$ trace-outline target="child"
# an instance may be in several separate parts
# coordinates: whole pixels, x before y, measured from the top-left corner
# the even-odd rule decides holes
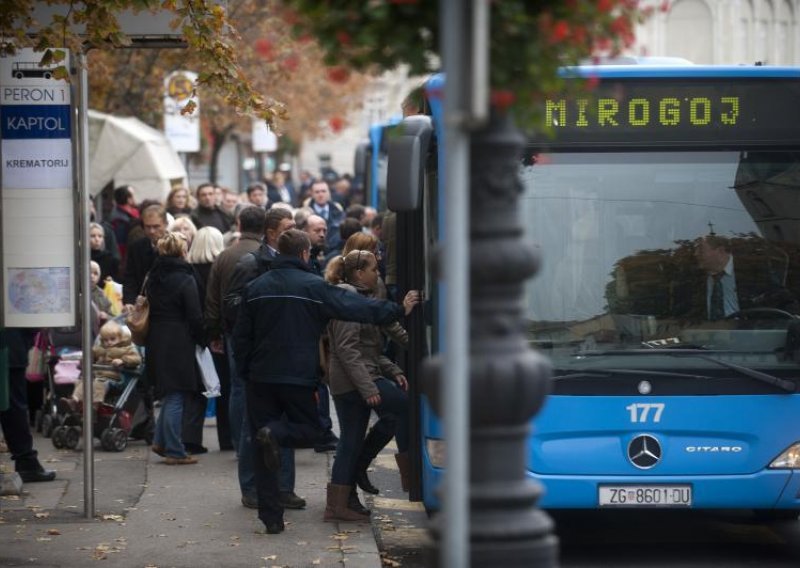
[[[120,381],[120,367],[135,368],[141,364],[141,356],[121,327],[117,322],[112,320],[105,323],[100,330],[100,344],[93,348],[93,363],[114,367],[110,369],[95,370],[93,385],[93,403],[100,403],[104,401],[108,381]],[[82,380],[78,380],[71,399],[62,399],[71,411],[79,411],[80,405],[83,398],[83,389]]]
[[[111,302],[105,294],[101,284],[101,269],[98,263],[94,261],[90,261],[90,270],[92,286],[91,294],[91,298],[95,305],[98,313],[98,318],[101,325],[111,318],[110,314],[112,307]]]

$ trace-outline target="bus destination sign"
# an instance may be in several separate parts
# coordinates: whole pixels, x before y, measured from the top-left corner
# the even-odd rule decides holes
[[[727,78],[694,80],[686,79],[619,79],[602,81],[594,91],[579,96],[547,99],[543,110],[544,132],[536,137],[536,142],[549,147],[585,147],[593,149],[629,147],[715,147],[746,148],[770,146],[792,147],[800,144],[800,80],[776,79]]]

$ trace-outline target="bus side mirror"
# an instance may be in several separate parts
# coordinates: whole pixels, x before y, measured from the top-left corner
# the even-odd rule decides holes
[[[417,115],[405,118],[388,136],[387,204],[389,209],[396,212],[411,211],[418,209],[421,205],[424,182],[425,165],[433,129],[432,121],[429,116]]]
[[[368,164],[368,157],[369,141],[361,141],[356,147],[354,159],[354,177],[358,179],[364,180],[367,172]]]

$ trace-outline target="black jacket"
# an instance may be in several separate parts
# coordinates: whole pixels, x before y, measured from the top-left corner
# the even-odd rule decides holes
[[[211,209],[198,206],[192,213],[190,218],[195,225],[197,229],[207,226],[215,227],[223,234],[230,230],[234,222],[233,217],[224,211],[218,206]]]
[[[145,277],[155,261],[158,255],[156,250],[148,237],[134,242],[128,249],[125,267],[125,271],[122,282],[123,286],[123,304],[134,304],[137,297],[140,293]]]
[[[119,282],[119,259],[105,249],[97,250],[92,249],[90,253],[91,255],[91,260],[97,262],[100,267],[101,274],[100,279],[101,287],[107,277],[111,277],[115,281]]]
[[[151,271],[146,290],[150,304],[149,321],[149,331],[146,343],[146,366],[148,379],[154,384],[159,395],[176,391],[200,391],[202,383],[196,365],[195,345],[205,346],[204,327],[198,288],[193,269],[185,260],[171,257],[158,257]]]
[[[392,302],[364,298],[357,294],[329,284],[319,277],[311,273],[309,267],[300,258],[279,256],[272,262],[271,270],[260,276],[246,288],[234,330],[234,355],[239,373],[246,381],[314,387],[318,384],[319,354],[319,340],[329,320],[336,319],[366,323],[387,324],[399,318],[404,310]]]

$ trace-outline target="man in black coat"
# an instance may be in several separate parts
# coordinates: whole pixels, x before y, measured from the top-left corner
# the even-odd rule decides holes
[[[234,223],[233,217],[222,209],[216,202],[216,195],[214,185],[209,183],[205,183],[198,186],[196,195],[198,203],[197,208],[191,213],[191,219],[197,229],[208,226],[216,227],[223,235],[230,230]]]
[[[156,244],[160,238],[166,234],[167,226],[166,210],[161,205],[152,205],[145,208],[142,213],[142,219],[143,229],[147,238],[137,240],[129,247],[122,284],[123,284],[123,304],[130,309],[135,303],[137,297],[141,292],[145,278],[157,257]]]
[[[310,255],[310,241],[303,231],[291,229],[281,235],[278,242],[279,255],[273,262],[270,270],[251,283],[244,294],[234,330],[234,355],[239,373],[246,382],[246,398],[254,452],[264,458],[254,460],[260,517],[270,535],[283,532],[283,508],[279,502],[277,473],[280,468],[280,446],[299,448],[314,446],[322,435],[315,396],[318,381],[319,355],[319,340],[329,320],[334,319],[386,325],[403,315],[403,309],[394,303],[366,298],[327,283],[311,272],[308,263]]]
[[[24,330],[11,328],[0,331],[0,343],[8,347],[9,359],[9,409],[0,412],[0,425],[17,472],[24,483],[51,481],[56,477],[55,471],[44,469],[38,459],[38,454],[33,445],[33,439],[30,430],[27,400],[27,384],[25,378],[25,368],[27,364],[27,353],[31,343]]]

